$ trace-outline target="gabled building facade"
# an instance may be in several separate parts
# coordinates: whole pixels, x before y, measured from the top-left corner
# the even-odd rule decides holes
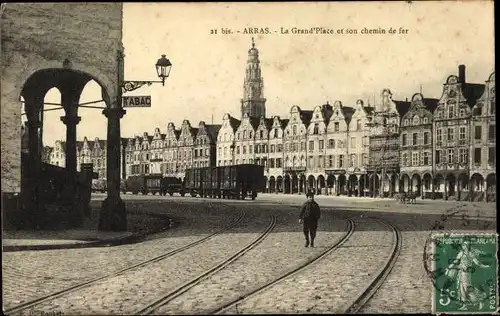
[[[300,188],[305,188],[307,184],[305,183],[307,166],[307,127],[308,127],[312,117],[312,111],[301,110],[299,106],[295,105],[291,107],[288,123],[284,129],[283,143],[284,147],[284,165],[283,163],[284,172],[283,183],[284,193],[295,193],[304,192],[305,189],[299,192]],[[314,179],[309,184],[312,188],[314,185]],[[302,186],[300,186],[299,179],[303,181]]]
[[[476,104],[476,100],[484,93],[484,85],[472,84],[467,83],[465,77],[465,65],[459,65],[459,76],[453,75],[448,76],[443,88],[443,92],[437,107],[434,112],[433,128],[434,132],[434,188],[438,198],[461,200],[469,194],[470,163],[469,159],[470,147],[470,120],[472,116],[472,107]]]
[[[231,116],[230,114],[226,113],[223,117],[222,121],[222,125],[217,136],[217,166],[222,166],[231,165],[235,164],[235,134],[241,122],[241,121]]]
[[[470,196],[470,200],[477,201],[487,200],[488,201],[496,201],[496,121],[495,116],[496,112],[495,93],[495,74],[493,71],[485,83],[485,88],[483,93],[473,108],[470,123],[471,146],[470,147]]]
[[[196,168],[205,167],[216,166],[216,146],[217,136],[220,129],[222,125],[209,125],[204,123],[206,122],[201,121],[198,127],[198,131],[195,139],[195,143],[193,147],[193,166]]]
[[[412,192],[425,198],[431,198],[433,189],[432,183],[433,175],[433,139],[432,135],[433,127],[433,112],[437,105],[437,99],[425,99],[421,93],[415,93],[412,98],[409,110],[401,119],[400,138],[400,176],[401,192]]]

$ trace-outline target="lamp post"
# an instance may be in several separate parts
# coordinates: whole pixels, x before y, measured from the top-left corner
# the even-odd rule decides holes
[[[167,59],[165,54],[162,54],[161,57],[157,61],[155,65],[158,77],[162,80],[156,81],[122,81],[121,87],[122,89],[122,93],[133,91],[145,85],[149,86],[155,83],[162,83],[163,87],[165,84],[165,80],[169,77],[172,65],[169,59]],[[122,59],[123,61],[123,56]]]
[[[121,170],[120,165],[121,147],[120,120],[126,112],[123,108],[122,103],[122,94],[126,92],[133,91],[145,85],[151,86],[154,83],[161,83],[164,87],[166,78],[169,76],[172,64],[166,57],[166,55],[162,55],[157,61],[155,65],[156,71],[160,81],[127,81],[123,80],[123,72],[124,56],[122,51],[118,49],[118,69],[117,76],[118,88],[115,102],[113,102],[102,112],[108,118],[107,143],[107,198],[103,201],[101,211],[99,223],[99,230],[112,231],[125,231],[127,228],[127,222],[125,205],[120,197]]]

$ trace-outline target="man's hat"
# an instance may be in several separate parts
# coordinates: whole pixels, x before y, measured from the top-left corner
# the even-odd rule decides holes
[[[314,197],[314,193],[312,191],[308,191],[306,195],[306,197]]]

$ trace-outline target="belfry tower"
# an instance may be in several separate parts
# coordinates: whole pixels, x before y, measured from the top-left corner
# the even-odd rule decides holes
[[[244,86],[243,97],[241,101],[241,113],[242,117],[246,113],[251,117],[259,118],[266,115],[265,102],[266,100],[263,93],[263,78],[261,77],[261,73],[259,57],[259,53],[255,46],[254,39],[252,36],[252,48],[248,52],[248,59],[246,69],[246,73],[244,81]]]

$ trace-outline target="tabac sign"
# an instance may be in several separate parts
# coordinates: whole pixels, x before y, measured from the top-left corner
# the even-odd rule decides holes
[[[127,107],[151,107],[151,96],[123,96],[122,99],[122,105],[124,108]]]

